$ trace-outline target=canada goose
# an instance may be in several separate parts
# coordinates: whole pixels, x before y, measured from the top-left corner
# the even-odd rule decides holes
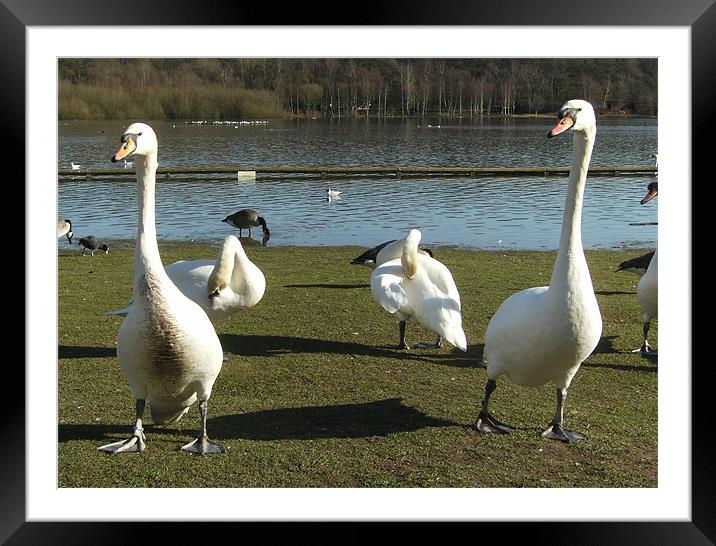
[[[655,251],[651,251],[643,255],[621,262],[615,272],[626,271],[633,273],[641,277],[644,275],[651,261]]]
[[[552,382],[557,386],[557,409],[548,429],[542,433],[542,437],[564,441],[583,440],[587,437],[563,427],[563,410],[568,388],[581,363],[591,354],[600,339],[602,320],[582,245],[581,232],[581,211],[585,184],[596,133],[596,118],[591,104],[582,100],[570,100],[560,108],[558,124],[546,135],[551,138],[572,129],[574,137],[573,149],[559,249],[549,286],[528,289],[513,294],[504,301],[488,324],[485,337],[484,357],[487,365],[487,379],[484,398],[474,427],[482,433],[510,433],[515,429],[494,419],[488,410],[489,399],[496,386],[496,381],[503,373],[515,384],[526,386],[537,386]]]
[[[120,366],[136,402],[136,419],[133,436],[126,440],[112,443],[96,448],[111,453],[140,452],[145,449],[145,436],[141,425],[147,400],[154,423],[164,424],[177,422],[189,409],[194,402],[198,401],[200,416],[200,433],[194,441],[185,445],[180,449],[202,454],[225,452],[225,447],[208,439],[206,428],[207,405],[213,386],[222,366],[223,356],[221,344],[212,324],[202,308],[181,293],[168,276],[161,261],[156,237],[155,214],[155,192],[158,144],[154,130],[146,124],[134,123],[127,128],[121,138],[121,148],[111,157],[114,163],[132,154],[136,157],[136,172],[139,200],[133,295],[133,303],[119,330],[117,345],[117,355]]]
[[[244,209],[226,217],[222,221],[240,230],[240,238],[242,235],[242,229],[248,229],[249,237],[251,237],[251,228],[254,227],[261,226],[263,231],[264,237],[270,237],[270,231],[264,218],[259,215],[257,211],[250,209]]]
[[[363,265],[373,269],[385,262],[394,259],[399,258],[402,254],[405,239],[393,240],[387,241],[368,250],[352,260],[350,263],[353,265]],[[419,248],[419,252],[434,258],[432,251],[427,248]]]
[[[102,250],[106,255],[109,251],[109,248],[107,244],[103,242],[94,236],[90,235],[79,239],[79,243],[82,247],[82,256],[86,255],[85,254],[86,250],[90,250],[93,257],[95,250]]]
[[[371,275],[371,289],[373,297],[381,306],[398,320],[400,325],[400,340],[397,349],[410,349],[405,340],[405,329],[407,320],[418,322],[438,335],[435,347],[444,339],[462,351],[467,351],[467,342],[462,326],[460,296],[450,271],[444,264],[427,255],[418,252],[418,246],[421,236],[420,230],[412,229],[403,241],[403,247],[400,257],[382,263],[375,268]]]
[[[64,234],[67,238],[69,244],[72,244],[73,231],[72,230],[72,223],[70,219],[64,218],[66,219],[57,219],[57,237],[59,238]]]

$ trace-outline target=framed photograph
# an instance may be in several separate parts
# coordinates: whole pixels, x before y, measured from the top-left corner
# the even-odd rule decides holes
[[[439,12],[413,3],[407,13],[396,4],[358,15],[350,25],[315,25],[302,14],[296,22],[266,7],[256,13],[219,1],[205,5],[173,3],[170,11],[154,2],[135,11],[118,11],[107,2],[5,2],[0,11],[8,104],[6,124],[17,141],[24,135],[26,370],[14,370],[12,399],[3,415],[5,435],[15,438],[14,449],[5,452],[1,539],[11,544],[42,543],[62,536],[66,541],[124,541],[147,522],[487,522],[539,542],[597,544],[619,539],[621,542],[708,544],[715,540],[713,480],[704,405],[708,385],[704,366],[692,366],[692,181],[704,166],[706,127],[712,118],[715,8],[709,1],[644,8],[633,1],[608,8],[585,3],[541,6],[523,2],[508,8],[450,2]],[[129,435],[134,424],[134,402],[114,358],[115,348],[104,342],[92,345],[86,316],[58,335],[59,313],[87,297],[107,297],[107,311],[120,307],[131,287],[120,295],[109,285],[103,291],[92,283],[108,283],[101,272],[102,243],[57,240],[82,266],[62,274],[71,287],[71,301],[58,283],[58,270],[64,267],[48,231],[63,209],[59,205],[60,179],[79,178],[73,182],[74,211],[103,207],[114,218],[112,240],[132,241],[105,256],[133,257],[136,212],[118,205],[127,194],[136,203],[136,185],[89,181],[102,168],[128,172],[118,174],[135,181],[135,158],[116,151],[133,138],[127,128],[152,102],[131,86],[141,86],[142,71],[122,72],[122,62],[112,67],[101,98],[96,90],[65,84],[76,60],[206,60],[205,73],[222,79],[220,61],[243,59],[253,68],[263,60],[285,59],[283,81],[291,83],[299,59],[415,59],[422,68],[429,60],[616,60],[632,67],[630,75],[655,69],[659,92],[639,94],[641,102],[602,98],[596,121],[612,128],[616,148],[630,138],[620,134],[619,116],[643,114],[642,138],[654,147],[662,180],[658,235],[660,270],[659,360],[637,366],[619,361],[618,350],[597,360],[590,367],[630,382],[629,389],[581,384],[576,374],[577,394],[566,403],[567,422],[590,420],[579,413],[586,392],[600,395],[587,406],[619,429],[627,412],[639,427],[637,401],[623,395],[655,397],[649,416],[659,426],[647,432],[658,447],[643,453],[640,461],[618,433],[582,452],[571,443],[552,442],[548,457],[564,458],[564,465],[546,465],[523,482],[513,475],[521,457],[536,468],[544,455],[537,414],[518,434],[537,436],[511,454],[509,443],[484,441],[459,412],[432,416],[417,400],[448,399],[463,403],[451,385],[477,372],[480,383],[472,384],[475,418],[485,393],[484,326],[468,334],[467,344],[477,336],[480,350],[425,362],[441,370],[440,379],[421,377],[414,404],[403,401],[396,376],[421,373],[397,356],[400,365],[370,393],[385,393],[362,402],[346,396],[351,382],[369,381],[357,374],[356,360],[373,358],[374,348],[362,353],[351,340],[320,345],[281,331],[279,319],[271,335],[248,329],[243,336],[217,330],[231,373],[251,378],[232,356],[246,351],[246,343],[257,343],[255,356],[290,355],[298,346],[307,363],[345,358],[350,374],[328,401],[309,398],[301,405],[277,391],[252,394],[275,398],[275,408],[216,411],[201,422],[217,430],[217,445],[228,426],[260,431],[243,434],[229,447],[236,464],[226,465],[218,454],[194,459],[192,453],[173,453],[187,458],[162,461],[162,450],[195,432],[200,416],[194,403],[186,418],[189,422],[163,434],[148,426],[146,454],[114,456],[93,449]],[[322,192],[310,205],[285,197],[296,189],[264,185],[265,209],[252,234],[230,217],[231,193],[277,166],[275,156],[296,166],[344,168],[376,167],[371,158],[342,162],[321,149],[330,146],[336,123],[320,125],[320,118],[384,119],[402,107],[416,115],[395,116],[409,123],[412,142],[441,147],[436,163],[467,164],[451,126],[472,124],[460,120],[501,108],[512,117],[504,137],[522,126],[541,131],[558,122],[556,110],[546,119],[538,92],[528,98],[533,113],[515,122],[513,105],[479,102],[476,92],[430,86],[440,96],[411,103],[403,95],[405,74],[400,73],[388,107],[388,90],[379,85],[365,92],[365,99],[320,94],[307,83],[280,104],[293,115],[275,124],[269,109],[243,119],[230,118],[229,109],[208,110],[205,116],[180,115],[152,123],[162,138],[172,130],[183,135],[170,140],[190,155],[203,150],[192,135],[209,135],[209,126],[240,142],[260,133],[260,145],[241,144],[248,158],[224,160],[215,145],[203,143],[214,164],[240,165],[238,173],[218,173],[224,195],[204,193],[204,202],[186,196],[204,191],[171,170],[194,164],[181,151],[159,151],[158,176],[167,180],[177,207],[185,206],[195,226],[210,212],[225,219],[206,226],[212,240],[234,233],[253,258],[260,249],[323,247],[328,257],[336,245],[370,247],[349,222],[342,229],[295,227],[281,213],[294,203],[306,217],[337,215],[336,208],[351,206],[351,191],[322,171],[297,173],[291,183]],[[483,461],[480,450],[501,450],[504,468],[475,465],[480,472],[495,472],[494,479],[459,481],[428,469],[451,467],[421,444],[434,436],[410,437],[415,451],[432,458],[413,470],[395,461],[415,461],[409,446],[390,444],[402,432],[443,427],[452,431],[443,449],[471,453],[465,460]],[[293,256],[285,278],[266,270],[266,295],[273,285],[318,303],[320,291],[370,298],[369,271],[362,277],[332,278],[329,271],[309,275],[299,269],[310,266],[322,271],[316,254]],[[336,458],[323,458],[318,447],[340,445],[341,457],[356,457],[356,437],[369,452],[371,437],[390,438],[376,447],[384,456],[386,472],[381,478],[362,479],[353,469],[351,481],[336,470]],[[324,478],[302,482],[267,475],[251,465],[252,446],[260,444],[264,459],[281,461],[293,473],[321,466]],[[464,240],[474,233],[461,220],[443,220],[450,234],[439,233],[422,241],[457,249],[447,253],[457,264]],[[430,167],[399,135],[394,142],[382,143],[382,165],[407,166],[400,161],[407,156],[415,167]],[[92,101],[121,101],[127,119],[87,124],[82,119]],[[91,147],[110,142],[105,165],[71,155],[66,143],[88,141],[83,135],[94,132]],[[513,236],[506,225],[476,245],[497,255],[524,248],[523,241],[507,246]],[[184,86],[198,89],[193,103],[221,99],[194,73],[187,69]],[[500,380],[491,407],[502,418],[510,418],[507,379]],[[390,175],[430,202],[435,192],[405,171]],[[486,151],[473,165],[523,167],[529,155],[488,159]],[[281,377],[308,392],[319,378],[305,372]],[[215,476],[240,472],[243,466],[256,477],[235,487]],[[160,238],[193,243],[194,235],[160,225]],[[562,180],[570,166],[571,136],[555,143],[562,156]],[[631,164],[646,168],[642,191],[654,177],[652,158],[647,153]],[[295,319],[310,324],[320,339],[321,321],[340,322],[321,314]],[[184,526],[161,525],[167,536],[199,536]],[[601,157],[599,165],[617,166],[634,150]],[[71,359],[71,382],[59,376],[58,357]],[[602,85],[598,64],[583,86]],[[276,106],[258,92],[249,97],[266,109]],[[395,477],[427,472],[431,479],[402,481]],[[554,413],[553,389],[539,416]],[[65,407],[86,422],[63,422]],[[561,225],[564,193],[559,191],[556,225]],[[78,241],[96,227],[72,227]],[[450,209],[456,203],[426,204],[426,210]],[[549,283],[553,256],[546,260],[544,284]],[[102,478],[103,466],[116,461],[110,478]],[[92,203],[98,193],[108,192],[105,206]],[[96,385],[107,397],[97,401],[89,393]],[[314,133],[293,131],[317,120]],[[619,296],[635,299],[636,282]],[[373,302],[376,317],[360,318],[363,324],[383,318]],[[595,286],[599,299],[617,293]],[[104,377],[98,370],[113,361],[113,371]],[[344,334],[361,338],[363,325]],[[395,222],[404,231],[418,220]],[[548,234],[556,251],[560,232]],[[438,77],[440,62],[430,66],[431,77]],[[118,327],[121,317],[101,315]],[[604,336],[598,347],[619,342]],[[152,450],[152,441],[159,435],[162,448]],[[335,429],[337,420],[356,433]],[[619,454],[628,454],[631,461],[617,464]],[[381,207],[402,210],[397,200]],[[338,313],[357,313],[348,303]],[[278,453],[289,439],[292,452]],[[612,222],[621,210],[614,199]],[[382,229],[370,231],[377,245]]]

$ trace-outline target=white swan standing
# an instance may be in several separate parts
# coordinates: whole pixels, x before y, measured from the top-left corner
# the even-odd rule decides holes
[[[248,257],[237,236],[230,235],[225,238],[216,261],[208,260],[177,261],[165,267],[168,276],[184,295],[202,307],[212,322],[216,323],[241,310],[253,307],[261,300],[265,292],[266,282],[263,273]],[[127,315],[129,308],[105,313],[112,315]]]
[[[643,312],[643,334],[644,340],[642,346],[631,352],[642,354],[646,356],[654,356],[658,353],[648,344],[648,335],[651,321],[658,318],[658,248],[654,254],[645,273],[641,278],[637,287],[637,297]],[[648,192],[641,201],[642,205],[658,195],[658,183],[653,182],[648,185]]]
[[[563,428],[563,411],[568,387],[584,359],[594,350],[600,338],[602,321],[582,245],[581,234],[581,215],[584,187],[596,133],[596,121],[592,106],[586,101],[572,100],[563,105],[559,113],[559,123],[547,134],[551,138],[572,128],[574,136],[573,153],[568,183],[560,245],[549,286],[528,289],[514,294],[506,299],[489,322],[485,337],[484,355],[487,365],[487,382],[481,408],[475,426],[481,432],[510,433],[514,429],[494,419],[488,411],[489,398],[496,387],[496,381],[503,373],[515,384],[526,386],[537,386],[552,382],[557,386],[557,411],[549,427],[542,437],[564,441],[587,439],[584,435]]]
[[[420,230],[412,229],[404,240],[401,256],[383,263],[374,269],[371,275],[371,288],[374,299],[400,322],[400,336],[399,349],[409,349],[405,339],[406,322],[410,320],[420,323],[438,335],[438,340],[434,346],[439,346],[440,340],[444,339],[462,351],[467,351],[467,342],[462,326],[460,296],[450,271],[440,262],[429,256],[418,252],[418,246],[421,236]]]
[[[64,218],[66,219],[57,219],[57,237],[59,238],[65,235],[69,243],[72,244],[73,231],[72,230],[72,223],[70,219]]]
[[[208,439],[206,431],[207,402],[222,365],[222,347],[212,324],[201,307],[183,295],[168,277],[161,261],[156,238],[155,213],[155,189],[158,145],[155,133],[147,124],[135,123],[127,128],[121,138],[122,146],[112,158],[113,163],[135,154],[138,186],[139,216],[135,260],[133,303],[119,330],[117,345],[118,361],[136,402],[136,420],[133,436],[126,440],[105,445],[96,449],[113,453],[140,452],[145,449],[145,437],[142,426],[145,404],[148,400],[153,421],[160,424],[177,422],[198,399],[201,423],[199,436],[181,449],[203,454],[225,452],[225,447]]]

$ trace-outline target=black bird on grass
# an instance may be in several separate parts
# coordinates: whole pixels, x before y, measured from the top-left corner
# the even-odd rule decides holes
[[[622,271],[627,271],[635,274],[641,277],[644,275],[651,261],[655,251],[651,251],[643,255],[621,262],[615,272]]]
[[[94,236],[90,235],[91,236],[84,237],[79,240],[79,242],[82,247],[82,255],[84,256],[86,250],[90,250],[93,257],[95,250],[102,250],[105,254],[108,253],[109,249],[108,245],[100,240]]]

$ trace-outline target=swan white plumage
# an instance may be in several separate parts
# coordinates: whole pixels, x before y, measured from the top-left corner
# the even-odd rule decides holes
[[[238,238],[232,234],[225,238],[216,260],[207,260],[177,261],[165,267],[168,276],[184,295],[201,306],[213,323],[220,321],[240,310],[251,308],[261,300],[265,292],[266,282],[262,271],[248,257]],[[108,312],[111,315],[126,315],[130,307],[121,310]]]
[[[551,138],[571,128],[574,135],[573,152],[566,198],[560,244],[549,286],[526,289],[506,298],[489,323],[485,337],[484,357],[487,365],[487,382],[481,408],[475,426],[481,432],[510,433],[514,429],[494,419],[488,411],[489,397],[496,387],[496,381],[503,373],[515,384],[526,386],[537,386],[552,382],[557,386],[557,411],[543,437],[565,441],[586,439],[584,435],[563,428],[563,410],[568,388],[581,363],[592,353],[601,336],[602,320],[582,245],[581,232],[581,216],[583,196],[587,173],[596,134],[596,121],[592,106],[587,101],[571,100],[564,104],[559,113],[559,123],[546,135]]]
[[[200,433],[194,441],[182,447],[183,450],[204,454],[224,452],[224,447],[208,438],[206,431],[207,402],[223,362],[222,347],[212,324],[201,307],[189,299],[171,282],[162,264],[157,244],[155,220],[155,189],[158,145],[156,135],[152,128],[142,123],[134,123],[127,128],[121,138],[122,145],[112,158],[113,163],[132,154],[136,156],[139,207],[133,290],[133,303],[119,330],[117,345],[118,361],[136,402],[136,420],[133,436],[126,440],[105,445],[96,449],[113,453],[140,452],[146,448],[142,422],[146,402],[148,400],[153,421],[160,424],[177,422],[189,409],[194,402],[199,401]]]
[[[71,162],[71,169],[74,170],[78,170],[82,167],[81,166],[80,164],[76,164],[73,162]]]
[[[64,235],[67,237],[69,244],[72,244],[73,231],[72,230],[72,223],[70,219],[64,218],[66,219],[57,219],[57,237],[59,238]]]
[[[400,322],[400,342],[397,349],[409,349],[405,339],[405,327],[407,321],[418,322],[438,335],[437,346],[442,338],[462,351],[467,351],[467,341],[462,325],[460,296],[451,273],[445,265],[429,256],[418,252],[418,246],[421,236],[420,230],[412,229],[404,240],[401,256],[378,265],[371,274],[371,289],[374,299]]]
[[[645,273],[641,278],[637,287],[637,297],[643,312],[643,334],[644,340],[642,346],[631,352],[642,354],[646,356],[653,356],[658,353],[648,344],[648,335],[651,321],[658,318],[658,248],[654,254]],[[653,182],[648,185],[648,192],[641,201],[642,205],[658,195],[658,183]]]
[[[654,254],[645,274],[641,278],[637,287],[637,297],[643,312],[643,334],[644,340],[641,348],[635,350],[632,352],[644,354],[648,356],[652,356],[658,354],[653,349],[648,342],[648,334],[651,321],[658,318],[658,249]]]
[[[339,196],[342,192],[343,191],[336,190],[330,189],[332,188],[327,188],[326,190],[328,198],[334,198]]]

